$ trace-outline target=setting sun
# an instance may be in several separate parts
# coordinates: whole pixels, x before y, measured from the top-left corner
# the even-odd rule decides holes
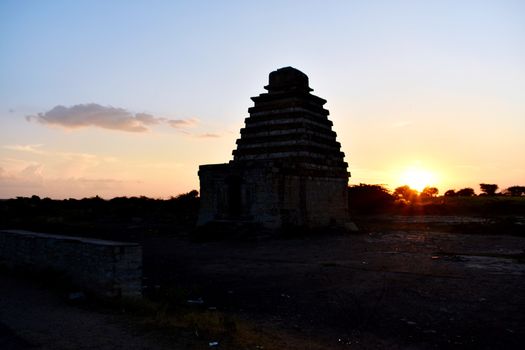
[[[426,170],[419,168],[410,168],[403,172],[400,179],[402,183],[407,185],[413,189],[421,192],[426,186],[430,186],[434,184],[435,180],[435,176],[430,172]]]

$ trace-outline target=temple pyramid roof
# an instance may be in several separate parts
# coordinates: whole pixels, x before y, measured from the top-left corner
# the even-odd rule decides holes
[[[268,91],[252,98],[255,105],[248,110],[250,116],[245,121],[245,127],[240,130],[241,135],[237,142],[237,149],[233,151],[234,158],[232,162],[258,162],[262,161],[285,162],[290,166],[321,171],[330,176],[348,176],[347,165],[344,160],[344,153],[340,151],[341,144],[336,140],[336,134],[332,129],[333,123],[328,119],[329,111],[323,107],[325,100],[312,94],[307,75],[292,67],[285,67],[269,73],[269,84],[264,88]]]

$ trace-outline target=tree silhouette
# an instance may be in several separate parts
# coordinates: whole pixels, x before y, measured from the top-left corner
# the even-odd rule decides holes
[[[439,190],[435,187],[428,187],[428,186],[424,188],[420,194],[421,197],[425,197],[430,198],[435,197],[439,192]]]
[[[465,188],[458,190],[456,193],[457,196],[474,196],[475,194],[474,190],[471,188]]]
[[[449,190],[447,190],[444,194],[444,196],[449,197],[455,196],[457,195],[455,190],[451,189]]]
[[[400,200],[404,200],[409,202],[413,202],[418,196],[417,191],[411,188],[407,185],[406,185],[395,188],[393,195],[396,199]]]
[[[507,188],[506,192],[512,196],[521,196],[525,195],[525,186],[512,186],[508,188]]]
[[[495,195],[496,190],[498,189],[498,185],[496,184],[487,184],[483,183],[481,184],[480,185],[480,189],[483,194],[491,196]]]
[[[362,213],[376,213],[383,212],[390,208],[394,202],[394,198],[385,187],[379,185],[359,184],[359,185],[348,186],[348,201],[350,210]]]

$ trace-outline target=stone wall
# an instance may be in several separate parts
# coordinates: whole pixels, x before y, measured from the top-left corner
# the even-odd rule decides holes
[[[201,205],[199,219],[201,225],[211,221],[224,220],[235,220],[260,223],[267,228],[275,228],[295,226],[312,228],[328,226],[344,226],[348,221],[347,192],[347,178],[300,175],[297,169],[289,168],[282,164],[254,162],[250,164],[221,164],[201,166],[199,172],[201,188]],[[232,194],[237,194],[238,199],[232,202],[238,202],[239,210],[231,210]],[[239,191],[231,191],[232,179],[237,179]]]
[[[341,178],[317,177],[307,177],[305,186],[306,200],[306,210],[308,221],[308,225],[313,227],[322,226],[344,226],[349,222],[348,211],[348,183],[347,179]]]
[[[232,220],[260,223],[269,228],[277,228],[281,225],[278,192],[278,184],[270,166],[263,166],[256,164],[246,167],[233,164],[202,165],[199,171],[201,194],[201,203],[198,224],[202,225],[211,221]]]
[[[0,230],[0,262],[12,267],[20,267],[38,270],[52,270],[63,273],[80,287],[104,297],[140,297],[142,293],[142,247],[136,243],[126,243],[78,237],[55,235],[16,230]]]

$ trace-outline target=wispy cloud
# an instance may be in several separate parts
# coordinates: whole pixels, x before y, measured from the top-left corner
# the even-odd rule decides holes
[[[46,152],[40,149],[43,145],[44,144],[29,144],[25,145],[4,145],[3,148],[7,149],[12,150],[31,153],[38,154],[46,154]]]
[[[150,130],[148,126],[165,123],[174,128],[183,128],[192,126],[196,124],[197,120],[193,118],[189,119],[170,119],[159,117],[144,113],[138,113],[134,114],[123,108],[118,108],[110,106],[104,106],[93,103],[87,104],[80,104],[67,107],[59,105],[46,112],[26,116],[26,120],[30,121],[35,121],[45,125],[58,126],[68,129],[75,129],[89,127],[97,127],[106,129],[140,133],[145,132]]]
[[[95,168],[104,164],[114,163],[120,161],[116,158],[111,156],[97,155],[88,153],[76,152],[64,152],[45,149],[41,144],[36,145],[32,144],[26,145],[4,145],[2,148],[15,151],[28,153],[32,155],[36,155],[39,162],[43,162],[47,164],[51,162],[60,168],[62,176],[77,177],[85,172],[86,170]],[[11,164],[10,169],[20,169],[26,167],[35,160],[30,161],[19,159],[7,158],[0,159],[2,163]]]
[[[200,138],[219,138],[220,136],[219,134],[213,133],[202,133],[204,134],[199,134],[195,135],[195,137]]]
[[[20,188],[38,187],[42,186],[43,176],[42,174],[43,170],[43,165],[39,163],[30,163],[23,168],[18,171],[11,171],[1,168],[0,169],[0,188],[6,187],[11,188]]]
[[[188,119],[168,119],[167,118],[166,123],[172,127],[177,129],[181,128],[185,128],[192,127],[198,124],[198,120],[195,118],[190,118]]]
[[[101,161],[109,162],[113,162],[117,160],[115,157],[105,156],[104,157],[97,155],[88,153],[76,152],[65,152],[46,150],[43,144],[16,144],[12,145],[3,145],[2,148],[15,151],[24,152],[41,155],[47,156],[58,157],[68,160],[80,159],[89,160],[93,160],[97,159]]]
[[[41,164],[31,164],[22,170],[19,174],[21,177],[29,179],[42,178],[43,165]]]
[[[86,196],[98,194],[104,197],[110,198],[120,194],[125,187],[134,181],[125,181],[117,179],[107,178],[69,177],[46,177],[43,173],[44,166],[39,163],[32,163],[19,170],[6,170],[0,166],[0,198],[12,198],[18,196],[29,196],[36,194],[45,196],[50,195],[57,198],[71,198],[69,197],[81,198]]]

